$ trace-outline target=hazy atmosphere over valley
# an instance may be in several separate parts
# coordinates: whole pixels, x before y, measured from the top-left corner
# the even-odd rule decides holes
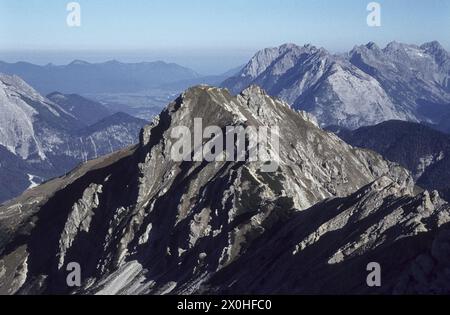
[[[413,1],[250,0],[80,1],[0,0],[0,295],[167,295],[174,298],[166,306],[175,311],[270,310],[296,302],[287,296],[324,295],[450,295],[450,2],[445,0]],[[251,295],[257,299],[239,299]]]

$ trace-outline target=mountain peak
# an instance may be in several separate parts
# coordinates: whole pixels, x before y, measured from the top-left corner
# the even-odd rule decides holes
[[[321,52],[324,57],[329,54],[325,49],[314,46],[310,44],[306,44],[302,47],[292,43],[287,43],[277,47],[267,48],[259,51],[252,57],[248,64],[244,67],[240,73],[241,77],[255,78],[261,75],[269,68],[273,69],[277,75],[284,73],[287,69],[297,62],[301,56],[312,55]]]
[[[230,95],[227,89],[212,86],[205,84],[201,84],[190,87],[182,93],[178,99],[183,101],[185,100],[189,101],[192,99],[204,96],[208,96],[212,97],[215,95],[230,96]]]
[[[449,57],[450,55],[446,49],[437,41],[433,41],[424,44],[419,47],[426,52],[434,57],[439,64],[443,63],[448,62]]]
[[[351,58],[355,57],[357,55],[362,55],[375,54],[373,53],[378,54],[381,52],[381,48],[374,42],[371,41],[364,45],[357,45],[346,55]]]
[[[434,40],[436,41],[427,42],[420,46],[422,49],[429,50],[434,50],[436,51],[441,50],[445,50],[443,46],[439,43],[441,42]]]
[[[285,43],[276,48],[277,49],[282,53],[285,53],[289,51],[302,49],[311,47],[310,43],[302,47],[296,44],[292,43]]]
[[[90,65],[90,63],[86,61],[82,60],[81,60],[75,59],[77,60],[73,60],[69,65],[69,66],[82,65]]]
[[[268,96],[265,90],[258,85],[254,84],[253,84],[249,86],[241,92],[241,95],[255,95]]]
[[[384,50],[387,51],[394,51],[403,50],[406,45],[402,43],[395,41],[391,41],[393,42],[388,43]]]
[[[46,96],[47,98],[52,100],[53,99],[59,99],[61,100],[66,99],[66,95],[64,95],[64,94],[57,91],[51,93]]]
[[[374,42],[372,42],[372,41],[368,43],[364,46],[367,48],[371,50],[380,50],[379,46]]]

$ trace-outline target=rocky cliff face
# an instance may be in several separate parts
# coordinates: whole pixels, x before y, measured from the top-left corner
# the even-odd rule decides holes
[[[448,290],[444,280],[448,264],[446,224],[450,221],[449,206],[435,193],[414,194],[413,182],[408,172],[369,151],[352,148],[337,137],[320,129],[305,113],[293,111],[286,103],[271,98],[258,87],[252,86],[235,97],[222,89],[200,86],[188,90],[166,108],[153,123],[143,129],[137,146],[84,164],[66,176],[46,183],[29,191],[0,208],[0,293],[19,294],[40,293],[117,294],[270,293],[365,293],[366,264],[372,261],[380,262],[389,283],[378,290],[386,293],[418,291],[437,292]],[[172,130],[178,126],[193,128],[194,118],[203,118],[203,126],[279,126],[280,142],[278,154],[279,168],[274,172],[262,172],[262,162],[176,162],[171,159]],[[80,263],[82,275],[81,287],[71,288],[66,285],[67,265],[72,262]],[[341,281],[348,276],[350,281]]]
[[[352,129],[375,124],[390,120],[424,121],[439,124],[444,130],[448,123],[444,116],[448,117],[450,109],[450,92],[448,88],[450,59],[448,54],[437,42],[427,43],[420,47],[392,42],[386,48],[381,49],[373,43],[356,47],[347,55],[333,55],[322,48],[306,45],[302,47],[292,44],[288,44],[260,51],[252,58],[239,74],[226,80],[223,85],[235,93],[251,84],[261,85],[271,95],[279,97],[295,107],[312,113],[323,126],[335,125]]]

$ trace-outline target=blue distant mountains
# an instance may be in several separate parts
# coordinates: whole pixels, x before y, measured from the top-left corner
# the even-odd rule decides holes
[[[91,63],[80,60],[76,60],[67,65],[56,65],[50,64],[43,66],[33,64],[25,62],[12,63],[0,62],[0,73],[2,73],[19,76],[41,93],[46,94],[56,91],[63,93],[75,93],[79,94],[98,93],[140,92],[153,87],[184,81],[190,81],[201,77],[202,76],[191,69],[172,63],[168,63],[160,61],[152,62],[130,63],[124,63],[114,60],[102,63]]]

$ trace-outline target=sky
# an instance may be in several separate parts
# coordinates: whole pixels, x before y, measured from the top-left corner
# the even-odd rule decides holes
[[[43,64],[51,62],[56,64],[67,63],[74,59],[82,59],[93,62],[115,59],[126,62],[161,60],[180,63],[204,74],[220,73],[245,63],[257,50],[290,42],[302,45],[308,43],[323,47],[334,52],[349,51],[353,46],[373,41],[382,46],[393,40],[418,44],[437,39],[450,51],[450,0],[377,0],[381,7],[381,27],[371,27],[367,26],[367,7],[369,0],[172,0],[130,0],[122,1],[100,0],[79,0],[81,11],[81,27],[69,27],[66,21],[68,13],[65,6],[72,1],[60,0],[0,0],[0,59],[11,62],[20,60]]]

